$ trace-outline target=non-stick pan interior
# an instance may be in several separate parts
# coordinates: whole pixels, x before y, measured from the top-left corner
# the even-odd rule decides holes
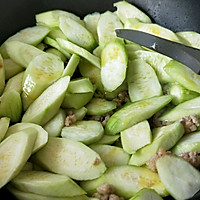
[[[35,21],[34,16],[37,13],[48,10],[53,9],[61,9],[70,11],[80,16],[84,16],[88,13],[95,12],[95,11],[102,12],[108,10],[114,10],[113,3],[117,0],[28,0],[30,1],[22,0],[15,1],[11,0],[1,1],[0,12],[0,44],[9,36],[13,34],[17,31],[28,26],[34,25]],[[200,11],[200,1],[192,0],[130,0],[126,0],[134,4],[144,11],[157,23],[170,29],[174,31],[189,30],[200,32]]]
[[[97,11],[102,12],[109,10],[114,11],[113,3],[117,0],[27,0],[21,0],[15,1],[11,0],[1,1],[0,12],[0,45],[7,38],[21,29],[35,24],[35,19],[34,17],[36,13],[53,9],[60,9],[70,11],[82,17],[87,14]],[[157,23],[173,30],[174,31],[188,30],[192,30],[200,32],[200,1],[194,0],[126,0],[136,5],[144,11]],[[14,199],[4,188],[0,190],[0,195],[2,199]],[[200,195],[194,198],[194,200],[200,199]]]
[[[131,0],[132,3],[136,5],[148,14],[153,20],[155,22],[176,32],[179,31],[194,30],[192,31],[200,32],[200,22],[199,24],[200,18],[200,1],[192,0]]]

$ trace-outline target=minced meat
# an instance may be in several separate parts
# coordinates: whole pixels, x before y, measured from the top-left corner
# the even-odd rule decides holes
[[[102,121],[102,126],[103,124],[104,128],[111,115],[107,113]]]
[[[97,188],[97,192],[93,194],[93,198],[94,197],[100,200],[124,200],[124,198],[122,197],[120,197],[114,193],[115,191],[113,186],[109,184],[105,183],[103,184]]]
[[[192,151],[194,152],[188,152],[180,154],[179,156],[183,158],[196,168],[199,168],[200,166],[200,157],[197,151]]]
[[[154,155],[152,157],[149,161],[146,162],[146,164],[152,171],[157,172],[156,161],[161,157],[165,155],[171,155],[171,152],[169,151],[164,150],[166,149],[160,148],[159,148],[158,152]]]
[[[120,109],[122,106],[123,105],[128,102],[130,102],[130,99],[127,91],[123,91],[119,93],[117,97],[112,100],[114,102],[117,104],[117,109]]]
[[[65,126],[69,126],[77,121],[77,117],[76,116],[73,112],[74,111],[68,111],[67,116],[65,120]]]
[[[106,124],[110,117],[113,113],[112,110],[111,112],[101,115],[95,115],[88,117],[89,120],[93,120],[101,122],[104,127],[105,127]]]
[[[109,184],[105,183],[106,184],[103,184],[97,188],[97,192],[101,194],[111,194],[115,192],[113,187]]]
[[[151,119],[149,121],[152,127],[160,127],[169,125],[173,123],[174,123],[174,121],[164,120],[165,121],[161,121],[160,122],[159,117],[162,115],[163,111],[158,111],[160,112],[155,113]]]
[[[183,117],[180,121],[183,125],[186,133],[188,133],[196,131],[200,124],[199,123],[199,118],[195,115],[188,115],[190,116]]]
[[[199,168],[200,166],[200,157],[197,151],[192,151],[194,152],[188,152],[180,154],[179,156],[183,158],[187,161],[193,166],[196,168]],[[158,152],[153,156],[152,157],[149,161],[146,162],[146,164],[152,171],[157,172],[156,163],[157,160],[161,157],[165,155],[169,155],[173,154],[169,151],[164,150],[166,149],[160,148],[159,148]]]
[[[110,194],[109,196],[109,200],[122,200],[122,197],[120,197],[114,194]],[[123,197],[123,199],[124,199],[124,198]]]

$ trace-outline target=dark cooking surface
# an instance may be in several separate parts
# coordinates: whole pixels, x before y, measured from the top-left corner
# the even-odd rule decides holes
[[[65,9],[74,13],[80,16],[83,16],[88,13],[96,11],[102,12],[106,10],[114,10],[113,3],[117,0],[104,0],[106,1],[98,0],[27,0],[17,0],[16,3],[12,0],[1,1],[0,12],[0,44],[9,36],[13,34],[18,30],[34,24],[34,15],[42,11],[53,9]],[[144,11],[155,20],[155,22],[171,29],[174,31],[187,30],[192,30],[200,32],[200,1],[196,0],[126,0],[136,5]]]
[[[1,2],[0,11],[0,45],[7,38],[21,29],[35,24],[35,20],[34,17],[36,13],[53,9],[61,9],[65,10],[70,11],[80,16],[84,16],[88,13],[96,12],[94,11],[103,12],[109,10],[114,11],[113,2],[117,1],[115,0],[52,0],[7,0]],[[196,0],[126,0],[135,4],[149,15],[157,23],[173,30],[174,31],[188,30],[192,30],[200,32],[200,1]],[[14,199],[3,187],[0,191],[1,199],[10,200]],[[193,200],[200,200],[200,194],[195,198]],[[171,198],[167,198],[168,200]]]

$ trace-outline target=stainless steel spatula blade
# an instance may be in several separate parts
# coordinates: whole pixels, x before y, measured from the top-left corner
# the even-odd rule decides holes
[[[200,71],[200,50],[175,42],[158,37],[147,33],[135,30],[129,29],[118,29],[117,28],[116,33],[118,37],[126,39],[139,44],[142,46],[152,49],[171,58],[180,62],[191,68],[194,72],[199,73]]]

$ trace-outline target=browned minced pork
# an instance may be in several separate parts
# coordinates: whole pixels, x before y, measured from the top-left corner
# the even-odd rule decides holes
[[[115,194],[110,194],[109,196],[109,200],[124,200],[124,198],[122,197],[120,197]]]
[[[76,115],[72,112],[74,111],[68,111],[67,116],[65,120],[65,126],[69,126],[77,121]]]
[[[102,124],[105,128],[105,126],[111,115],[112,114],[107,113],[102,121]]]
[[[164,121],[160,121],[159,118],[162,114],[162,112],[157,112],[157,114],[156,112],[150,120],[149,120],[153,128],[154,127],[160,127],[169,125],[175,122],[173,121],[167,121],[169,120]]]
[[[188,152],[178,155],[183,158],[196,168],[199,168],[200,166],[200,156],[199,156],[197,151],[193,151],[195,152]],[[157,172],[156,163],[157,159],[165,155],[169,155],[173,154],[169,151],[164,150],[163,148],[159,148],[158,152],[153,156],[152,157],[149,161],[146,162],[146,165],[153,171]]]
[[[106,194],[94,193],[93,197],[94,197],[100,200],[109,200],[109,194]]]
[[[112,114],[113,112],[112,111],[103,115],[94,115],[89,117],[88,119],[91,120],[95,120],[101,122],[104,127],[105,127],[106,124],[108,120]]]
[[[120,197],[117,195],[113,193],[115,192],[113,187],[109,184],[105,183],[103,184],[97,188],[97,192],[93,194],[93,197],[98,198],[100,200],[124,200],[124,198],[122,197]]]
[[[172,153],[169,151],[164,150],[166,149],[160,148],[159,148],[157,153],[156,154],[152,156],[150,160],[146,162],[146,164],[152,171],[156,172],[157,170],[156,165],[156,161],[161,157],[165,155],[169,155]]]
[[[97,188],[97,192],[101,194],[111,194],[115,192],[114,189],[110,184],[105,183],[103,184]]]
[[[130,99],[127,91],[123,91],[119,93],[117,97],[112,100],[114,102],[117,104],[117,109],[121,108],[122,105],[128,102],[130,102]]]
[[[90,120],[101,121],[102,117],[103,116],[97,115],[93,115],[87,118]]]
[[[186,133],[188,133],[196,131],[200,124],[199,123],[199,118],[195,115],[188,115],[190,116],[183,117],[180,121],[183,125]]]
[[[192,151],[194,152],[188,152],[180,154],[179,156],[183,158],[196,168],[199,168],[200,166],[200,156],[199,156],[197,151]]]

